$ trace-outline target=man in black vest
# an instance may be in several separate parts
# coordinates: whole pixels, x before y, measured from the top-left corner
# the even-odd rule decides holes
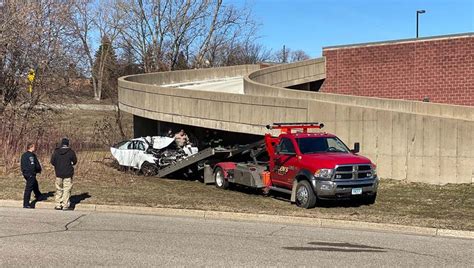
[[[42,200],[42,193],[40,192],[38,182],[36,178],[36,174],[41,173],[42,168],[35,154],[34,153],[36,149],[36,145],[33,143],[29,143],[27,146],[27,150],[21,157],[21,170],[26,182],[24,193],[23,204],[23,208],[31,208],[30,203],[31,192],[33,191],[35,196],[36,200]]]

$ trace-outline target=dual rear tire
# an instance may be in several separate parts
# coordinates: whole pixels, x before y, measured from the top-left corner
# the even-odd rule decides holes
[[[215,186],[220,189],[228,189],[229,187],[229,182],[226,180],[224,172],[222,168],[218,167],[215,170],[214,174]]]

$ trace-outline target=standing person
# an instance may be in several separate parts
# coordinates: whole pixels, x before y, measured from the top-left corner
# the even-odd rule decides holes
[[[77,158],[75,153],[69,146],[69,141],[67,138],[63,138],[61,142],[61,146],[55,150],[51,158],[51,163],[54,167],[56,176],[55,187],[56,185],[56,190],[55,199],[56,203],[55,210],[71,210],[70,205],[70,199],[71,191],[73,184],[74,166],[77,162]]]
[[[37,201],[42,200],[42,193],[40,192],[38,182],[36,178],[36,174],[41,173],[42,169],[37,157],[34,152],[36,151],[36,145],[33,143],[28,143],[26,152],[22,154],[21,159],[21,170],[23,175],[26,182],[24,193],[23,202],[23,208],[31,208],[30,203],[31,192],[33,191]]]

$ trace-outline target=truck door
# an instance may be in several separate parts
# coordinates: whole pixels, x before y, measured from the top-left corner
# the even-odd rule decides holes
[[[273,184],[276,186],[284,187],[288,189],[291,189],[293,182],[295,176],[297,171],[297,157],[294,144],[291,139],[287,138],[282,138],[279,144],[279,150],[275,156],[275,164],[273,170],[271,170],[271,176]]]

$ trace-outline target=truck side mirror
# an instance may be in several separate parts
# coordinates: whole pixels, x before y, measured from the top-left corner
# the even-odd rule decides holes
[[[359,152],[360,150],[360,144],[361,143],[357,142],[355,143],[354,144],[354,149],[351,150],[352,154],[353,152],[354,154]]]

